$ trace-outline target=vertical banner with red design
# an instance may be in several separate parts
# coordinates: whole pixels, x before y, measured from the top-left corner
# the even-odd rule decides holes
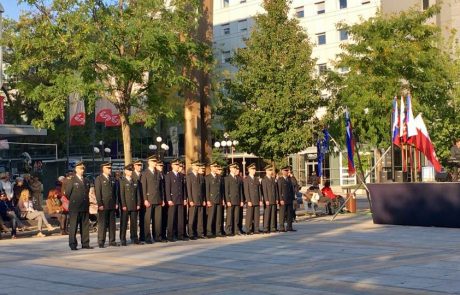
[[[119,113],[114,104],[108,100],[104,98],[102,98],[96,101],[96,111],[95,109],[96,114],[95,119],[96,123],[104,123],[105,127],[114,127],[121,126],[121,122],[120,118]]]
[[[80,95],[77,93],[73,93],[69,95],[69,122],[70,126],[84,126],[86,117],[85,114],[85,108],[83,100],[80,99]]]

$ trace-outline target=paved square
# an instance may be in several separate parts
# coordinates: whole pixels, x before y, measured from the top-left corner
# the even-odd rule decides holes
[[[3,282],[0,294],[232,294],[435,294],[460,293],[460,229],[391,226],[373,225],[370,214],[346,214],[331,223],[329,217],[317,218],[295,224],[297,232],[266,235],[258,235],[172,243],[72,251],[68,248],[67,237],[57,236],[0,241],[0,274]],[[91,234],[91,245],[96,246],[96,235]]]

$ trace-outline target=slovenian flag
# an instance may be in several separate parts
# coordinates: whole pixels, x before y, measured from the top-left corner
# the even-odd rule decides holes
[[[401,142],[399,132],[400,132],[400,128],[399,115],[398,108],[397,97],[395,97],[393,101],[392,121],[393,126],[392,127],[392,141],[394,145],[400,146]]]
[[[351,121],[349,115],[348,108],[345,112],[346,135],[346,142],[348,157],[348,172],[350,176],[351,176],[355,175],[356,169],[355,171],[354,158],[354,141],[352,127]]]

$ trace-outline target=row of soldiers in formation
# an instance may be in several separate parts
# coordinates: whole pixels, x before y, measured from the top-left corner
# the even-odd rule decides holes
[[[282,167],[282,176],[276,178],[273,165],[265,166],[266,175],[262,178],[256,177],[256,165],[252,164],[247,167],[249,175],[243,179],[239,175],[239,165],[235,163],[229,166],[229,175],[222,177],[222,167],[216,162],[210,163],[210,174],[205,175],[205,165],[196,161],[192,163],[192,171],[186,175],[182,173],[184,165],[179,159],[171,161],[171,172],[163,174],[163,162],[153,155],[147,159],[148,167],[142,171],[142,161],[138,160],[124,167],[124,173],[119,185],[119,192],[116,193],[114,180],[111,175],[111,163],[101,164],[101,173],[95,180],[94,185],[98,209],[98,246],[104,249],[108,230],[110,246],[120,246],[115,240],[116,226],[116,209],[121,208],[120,230],[120,239],[122,247],[127,245],[126,234],[129,219],[131,242],[135,244],[184,240],[202,238],[211,238],[247,234],[293,231],[292,224],[294,217],[295,182],[290,178],[290,167]],[[72,250],[77,250],[76,232],[80,228],[82,249],[92,249],[89,243],[89,181],[83,177],[85,167],[83,162],[77,162],[75,168],[75,175],[71,176],[63,185],[64,193],[70,201],[69,208],[69,245]],[[243,217],[243,207],[246,203],[246,232],[243,231],[242,221]],[[259,229],[260,211],[264,207],[263,231]],[[279,230],[277,226],[277,215],[279,205]],[[224,230],[224,211],[226,211],[226,221]],[[139,218],[140,238],[137,233]],[[188,235],[185,231],[188,224]]]

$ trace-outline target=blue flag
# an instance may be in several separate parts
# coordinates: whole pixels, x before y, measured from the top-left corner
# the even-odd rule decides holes
[[[327,129],[326,128],[322,130],[323,134],[323,138],[317,140],[317,160],[318,158],[317,176],[319,177],[323,176],[323,170],[322,170],[324,159],[325,161],[325,155],[329,149],[329,144],[330,136]]]

